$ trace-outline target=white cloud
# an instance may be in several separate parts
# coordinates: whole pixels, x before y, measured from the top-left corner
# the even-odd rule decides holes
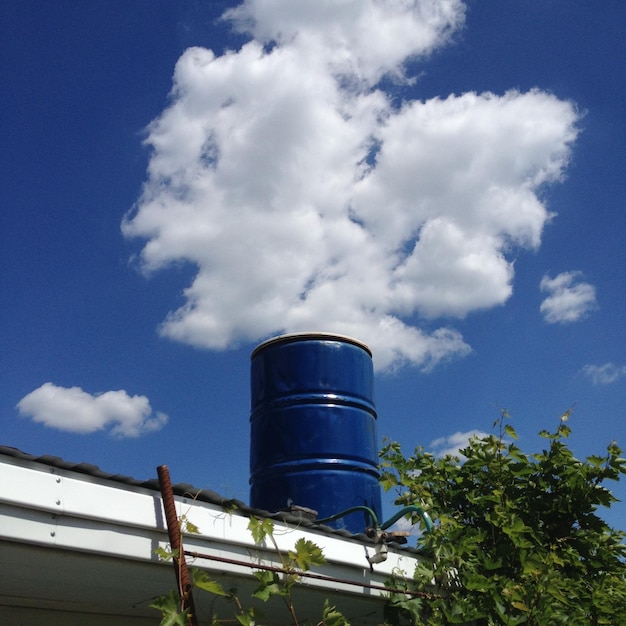
[[[598,308],[594,286],[581,280],[581,273],[576,271],[560,273],[553,279],[546,275],[541,281],[540,290],[549,294],[541,304],[540,311],[548,323],[571,323],[579,320]]]
[[[613,383],[622,378],[626,378],[626,366],[619,366],[612,363],[607,363],[602,365],[586,365],[582,370],[583,374],[589,377],[594,385],[604,385]]]
[[[85,434],[109,428],[112,435],[122,437],[135,437],[161,429],[166,423],[169,417],[159,412],[154,413],[146,396],[130,396],[123,390],[106,392],[101,394],[91,395],[78,387],[66,388],[48,382],[21,399],[17,406],[21,415],[30,417],[34,421],[49,427],[76,433]]]
[[[376,82],[387,72],[402,81],[402,64],[409,58],[426,55],[449,41],[451,34],[463,25],[464,5],[460,0],[421,0],[409,3],[392,0],[302,0],[249,0],[227,15],[256,38],[237,51],[218,56],[204,48],[187,49],[176,65],[171,104],[148,128],[147,143],[152,149],[144,191],[122,226],[125,236],[146,239],[139,259],[145,272],[157,271],[180,261],[195,264],[198,275],[185,291],[186,304],[168,315],[161,328],[162,335],[196,346],[217,350],[283,332],[326,331],[350,334],[370,344],[377,369],[408,363],[428,369],[444,359],[465,355],[471,350],[449,320],[506,303],[512,292],[514,247],[537,248],[550,214],[537,195],[540,186],[560,179],[577,133],[575,106],[540,91],[455,95],[396,106]],[[427,331],[419,318],[447,318],[440,328]]]
[[[232,20],[239,30],[250,33],[255,39],[265,43],[275,42],[315,51],[317,56],[323,56],[334,73],[356,77],[370,84],[377,82],[388,71],[402,77],[402,64],[408,58],[428,54],[448,41],[453,32],[464,23],[465,7],[461,0],[421,0],[409,3],[396,0],[342,0],[299,0],[296,4],[290,0],[245,0],[240,6],[227,12],[226,17]]]
[[[460,451],[461,449],[466,448],[470,440],[474,438],[484,438],[488,434],[478,430],[471,430],[466,432],[457,432],[449,436],[439,438],[431,442],[430,446],[437,457],[442,457],[449,455],[457,456],[464,458]]]

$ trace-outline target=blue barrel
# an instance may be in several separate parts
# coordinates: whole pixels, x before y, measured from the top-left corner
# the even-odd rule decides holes
[[[355,506],[369,507],[381,519],[381,500],[377,459],[376,414],[373,397],[373,370],[371,352],[365,344],[348,337],[323,333],[282,335],[264,342],[253,351],[251,358],[251,442],[250,465],[251,506],[273,512],[287,509],[294,504],[318,511],[318,519],[329,517]],[[358,534],[373,522],[364,511],[357,511],[328,524]]]

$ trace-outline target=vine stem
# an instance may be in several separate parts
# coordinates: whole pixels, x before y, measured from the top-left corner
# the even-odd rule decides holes
[[[280,559],[284,569],[287,573],[284,575],[289,576],[294,576],[291,572],[291,568],[288,567],[282,554],[273,535],[273,532],[269,532],[269,536],[278,555]],[[288,590],[288,595],[283,597],[286,605],[291,615],[294,625],[295,626],[299,626],[299,622],[296,615],[294,606],[292,601],[291,596],[290,590]]]

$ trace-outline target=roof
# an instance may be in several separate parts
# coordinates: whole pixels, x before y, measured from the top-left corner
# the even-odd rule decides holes
[[[156,614],[149,606],[153,599],[176,587],[171,565],[159,561],[154,549],[168,546],[167,528],[157,479],[142,481],[105,472],[87,463],[71,463],[52,456],[35,457],[14,448],[0,446],[0,601],[0,622],[27,624],[84,623],[88,612],[90,624],[106,623],[153,624]],[[298,608],[315,624],[320,618],[323,601],[327,597],[354,622],[364,626],[382,623],[386,581],[395,573],[403,571],[411,577],[419,556],[416,552],[390,545],[387,560],[372,567],[368,559],[375,551],[372,539],[319,525],[299,515],[261,511],[208,490],[199,490],[187,484],[174,485],[177,512],[198,527],[200,533],[185,536],[185,550],[196,554],[191,565],[207,571],[227,588],[237,588],[242,602],[249,602],[255,583],[253,572],[261,566],[281,566],[280,557],[272,545],[255,544],[247,527],[251,516],[274,519],[274,538],[281,553],[291,549],[299,538],[309,539],[321,547],[329,563],[315,569],[316,578],[304,578],[298,593]],[[286,623],[284,606],[262,605],[268,625]],[[204,592],[196,593],[197,614],[208,616],[215,598]],[[233,615],[231,606],[218,599],[216,609],[220,617]]]

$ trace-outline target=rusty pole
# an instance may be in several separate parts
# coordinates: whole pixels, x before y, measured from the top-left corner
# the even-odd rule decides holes
[[[168,466],[162,465],[157,467],[160,489],[164,508],[171,550],[175,555],[173,559],[177,584],[183,610],[189,609],[188,626],[197,626],[197,621],[193,599],[192,588],[185,558],[182,541],[182,536],[176,511],[173,491]]]

